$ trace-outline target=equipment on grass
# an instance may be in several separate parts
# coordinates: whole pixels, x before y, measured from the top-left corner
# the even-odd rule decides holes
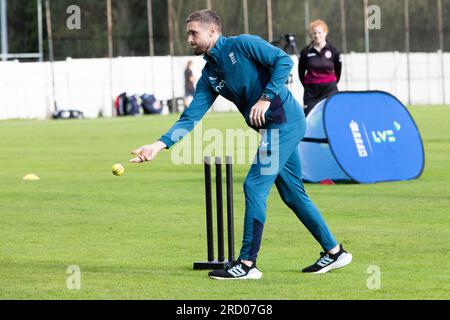
[[[234,235],[233,190],[232,161],[232,156],[226,156],[226,191],[227,213],[227,229],[228,251],[228,260],[225,260],[224,247],[223,205],[222,184],[222,157],[215,157],[215,169],[216,175],[215,179],[216,189],[216,198],[218,245],[218,260],[214,260],[213,231],[213,224],[211,178],[211,157],[205,155],[204,160],[205,192],[207,239],[207,261],[199,262],[194,262],[193,266],[194,270],[212,270],[223,269],[234,261]]]
[[[117,96],[116,100],[115,101],[116,113],[118,116],[122,116],[126,115],[126,113],[128,102],[128,98],[125,92]]]
[[[124,174],[124,170],[125,170],[122,164],[117,163],[112,166],[112,173],[117,176],[120,176]]]
[[[27,174],[21,179],[26,180],[32,181],[36,180],[39,180],[39,177],[36,175],[32,173],[28,174]]]
[[[71,110],[57,110],[52,113],[52,118],[55,119],[82,119],[84,118],[84,114],[83,112],[78,110],[74,110],[70,109]]]
[[[145,114],[161,114],[162,110],[162,107],[160,103],[155,97],[154,95],[144,94],[140,97],[141,99],[141,106],[144,113]]]
[[[329,179],[335,181],[353,181],[359,183],[370,183],[407,180],[418,178],[422,173],[424,166],[424,149],[419,131],[413,119],[406,108],[399,100],[389,93],[381,91],[337,92],[336,93],[318,103],[306,117],[307,127],[304,140],[299,144],[299,151],[302,164],[302,177],[305,181],[318,182]]]
[[[152,114],[162,114],[162,107],[160,101],[157,100],[154,95],[150,94],[136,95],[128,95],[125,91],[116,98],[115,102],[116,112],[117,116],[135,116],[143,114],[147,115]]]

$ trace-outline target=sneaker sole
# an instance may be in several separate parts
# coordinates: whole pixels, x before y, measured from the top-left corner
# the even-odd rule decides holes
[[[345,256],[344,256],[340,258],[335,262],[324,268],[316,272],[309,272],[312,274],[322,274],[332,270],[341,268],[346,266],[351,263],[352,259],[352,254],[348,253],[346,253]]]
[[[257,280],[261,278],[263,273],[258,270],[256,270],[252,272],[248,272],[250,273],[246,275],[241,277],[233,277],[227,278],[221,277],[209,276],[210,278],[218,280]]]

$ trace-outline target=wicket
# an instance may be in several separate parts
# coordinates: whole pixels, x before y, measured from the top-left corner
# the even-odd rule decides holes
[[[205,192],[206,216],[207,242],[207,261],[201,262],[194,262],[193,266],[194,270],[201,270],[222,269],[228,264],[234,262],[234,239],[233,194],[232,158],[232,156],[226,156],[226,181],[227,223],[228,257],[225,261],[224,246],[223,204],[222,177],[222,157],[215,157],[215,166],[216,202],[217,224],[218,259],[214,260],[213,229],[212,196],[211,169],[211,157],[205,155],[204,160]]]

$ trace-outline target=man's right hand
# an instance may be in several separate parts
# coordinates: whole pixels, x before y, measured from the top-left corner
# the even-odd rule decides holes
[[[153,160],[158,153],[166,147],[164,143],[160,141],[157,141],[152,144],[142,146],[132,151],[131,154],[138,156],[128,161],[134,163],[139,163]]]

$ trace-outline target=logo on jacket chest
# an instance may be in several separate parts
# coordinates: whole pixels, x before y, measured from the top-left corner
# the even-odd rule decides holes
[[[215,86],[215,90],[216,92],[220,92],[220,90],[224,88],[226,83],[225,80],[221,80],[218,85]]]
[[[233,65],[237,63],[237,62],[234,52],[230,52],[229,56],[232,64],[233,64]]]
[[[220,82],[217,76],[209,76],[209,80],[211,81],[211,85],[212,85],[215,91],[219,93],[221,89],[223,89],[225,87],[226,81],[222,79]]]

